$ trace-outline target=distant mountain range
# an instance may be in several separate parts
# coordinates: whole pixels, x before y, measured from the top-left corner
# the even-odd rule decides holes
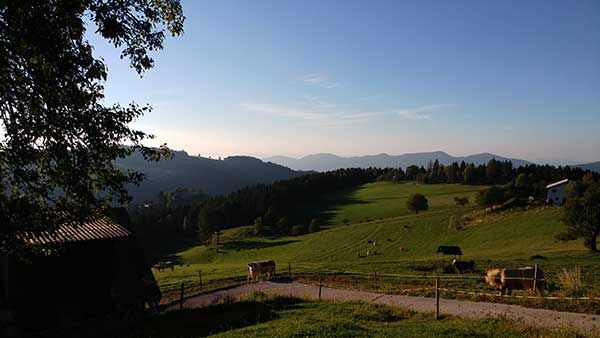
[[[326,171],[343,168],[358,167],[362,168],[373,167],[400,167],[405,168],[411,165],[423,166],[427,166],[428,162],[437,160],[442,164],[446,165],[451,163],[464,161],[467,163],[473,163],[477,165],[489,162],[489,160],[494,159],[501,161],[510,160],[515,167],[521,166],[531,163],[521,159],[508,158],[494,154],[488,153],[477,154],[461,157],[453,156],[441,151],[434,152],[410,153],[399,155],[389,155],[384,153],[376,155],[372,155],[351,157],[343,157],[332,154],[323,153],[310,155],[300,158],[296,158],[284,156],[277,156],[265,158],[264,161],[275,163],[288,167],[295,170],[303,170]]]
[[[598,162],[594,162],[585,164],[576,165],[573,167],[577,167],[580,168],[584,170],[588,170],[600,173],[600,161],[596,161]]]
[[[228,157],[222,160],[218,160],[188,155],[185,151],[175,151],[173,159],[156,162],[146,162],[140,154],[136,154],[128,158],[118,160],[117,165],[122,168],[135,170],[146,174],[146,180],[138,187],[133,186],[128,188],[135,202],[141,202],[156,199],[161,191],[172,192],[179,188],[198,190],[210,195],[223,194],[228,193],[246,186],[261,183],[269,183],[279,180],[287,179],[305,174],[274,163],[266,163],[256,158],[244,156],[236,156]]]

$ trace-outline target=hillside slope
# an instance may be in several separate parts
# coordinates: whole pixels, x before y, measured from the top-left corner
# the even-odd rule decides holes
[[[377,183],[366,185],[342,198],[338,198],[339,204],[327,203],[328,208],[319,212],[329,215],[332,225],[329,229],[303,236],[268,239],[253,237],[242,239],[238,235],[243,232],[248,233],[247,227],[229,230],[223,235],[224,243],[218,250],[204,246],[193,247],[176,254],[183,263],[192,265],[156,275],[164,287],[187,279],[194,280],[199,268],[213,279],[245,275],[245,264],[253,260],[274,259],[280,264],[291,262],[295,269],[310,271],[349,271],[367,273],[374,271],[391,273],[416,272],[416,267],[450,259],[436,254],[438,245],[458,245],[463,249],[465,259],[475,259],[479,267],[499,265],[521,266],[533,263],[530,258],[535,255],[553,258],[543,262],[545,271],[555,272],[564,266],[579,264],[589,271],[597,270],[598,260],[590,258],[581,241],[557,242],[554,236],[566,229],[560,220],[560,209],[553,207],[495,213],[491,216],[478,219],[478,214],[468,207],[465,212],[474,216],[474,224],[458,231],[449,227],[449,219],[459,210],[453,203],[454,196],[468,196],[472,199],[479,187],[455,185],[431,185]],[[429,198],[430,210],[416,215],[407,213],[405,205],[406,197],[410,192],[422,192]],[[365,257],[367,250],[377,250],[377,256]],[[341,220],[347,220],[350,225],[344,225]],[[376,247],[367,242],[376,241]]]
[[[248,185],[263,183],[269,183],[302,175],[304,172],[298,172],[274,163],[266,163],[253,157],[239,156],[228,157],[222,160],[218,160],[192,156],[183,151],[175,151],[173,159],[156,162],[145,162],[140,154],[136,154],[128,158],[117,161],[117,165],[124,169],[132,169],[146,174],[146,180],[138,187],[133,186],[129,188],[130,193],[134,198],[134,202],[156,199],[160,191],[171,192],[178,188],[187,188],[197,190],[201,190],[205,193],[211,195],[228,193]]]

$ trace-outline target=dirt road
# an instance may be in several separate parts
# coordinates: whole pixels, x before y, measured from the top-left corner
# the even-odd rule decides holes
[[[471,318],[478,318],[501,317],[518,321],[534,326],[540,326],[550,328],[568,327],[589,335],[600,336],[600,315],[592,315],[521,307],[516,305],[440,299],[440,313]],[[295,282],[277,282],[265,281],[246,285],[190,298],[184,301],[184,308],[195,308],[208,306],[222,302],[228,298],[238,299],[256,292],[270,294],[294,296],[309,299],[318,299],[319,286],[302,284]],[[380,294],[376,293],[323,287],[321,297],[325,300],[344,301],[357,300],[380,303],[393,306],[398,306],[420,312],[434,312],[434,300],[430,298]],[[169,309],[177,309],[177,305]]]

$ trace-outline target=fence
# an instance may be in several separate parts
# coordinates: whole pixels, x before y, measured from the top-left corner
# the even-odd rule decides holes
[[[312,284],[318,283],[318,299],[322,299],[322,287],[341,288],[388,294],[398,294],[426,296],[434,299],[436,318],[439,317],[439,302],[443,295],[449,296],[456,295],[482,296],[495,298],[520,300],[527,299],[600,302],[600,298],[589,296],[582,297],[550,296],[537,296],[522,294],[503,294],[496,292],[491,292],[491,287],[485,284],[485,276],[471,275],[431,274],[404,274],[382,273],[375,271],[368,273],[353,271],[346,271],[318,269],[308,266],[297,265],[287,262],[279,269],[280,273],[276,277],[300,280]],[[240,276],[227,280],[223,283],[213,281],[207,285],[204,281],[203,277],[206,273],[199,271],[196,283],[181,283],[177,299],[170,298],[170,302],[164,302],[170,305],[179,304],[179,308],[183,308],[184,300],[192,296],[241,285],[249,281],[245,278]],[[504,280],[526,280],[532,282],[534,292],[538,287],[540,282],[545,282],[543,278],[538,277],[536,264],[533,278],[517,277],[508,277]],[[348,285],[348,280],[355,281],[354,285]]]

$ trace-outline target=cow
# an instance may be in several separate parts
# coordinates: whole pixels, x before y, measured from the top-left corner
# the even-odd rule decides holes
[[[473,272],[475,267],[475,262],[472,260],[467,261],[463,261],[455,259],[453,259],[452,264],[452,266],[458,274],[461,274],[465,272]]]
[[[534,291],[534,276],[536,272],[534,267],[526,267],[522,268],[513,269],[495,268],[486,270],[485,281],[491,286],[498,290],[501,296],[503,289],[506,295],[510,295],[513,290],[524,290],[528,289]],[[541,296],[544,282],[544,274],[542,270],[538,268],[535,285],[536,290]]]
[[[256,281],[262,274],[267,274],[269,281],[275,273],[275,262],[272,260],[262,261],[254,262],[247,264],[249,272],[248,280]]]

